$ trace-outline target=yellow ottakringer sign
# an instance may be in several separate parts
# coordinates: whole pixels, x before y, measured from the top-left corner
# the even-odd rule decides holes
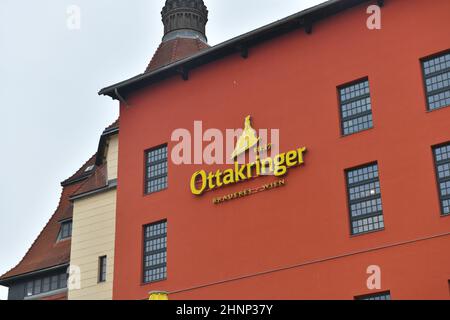
[[[149,300],[152,301],[160,301],[160,300],[164,301],[169,300],[169,297],[167,292],[155,291],[149,293]]]
[[[274,157],[269,157],[262,159],[257,155],[254,162],[246,164],[240,164],[235,160],[234,167],[223,171],[219,170],[209,173],[204,170],[197,171],[191,176],[190,186],[192,194],[196,195],[200,195],[207,191],[211,191],[233,184],[263,175],[268,175],[272,174],[277,177],[285,175],[290,168],[304,164],[304,155],[307,149],[305,146],[288,152],[279,154]],[[231,158],[234,159],[251,148],[257,145],[260,139],[257,137],[256,132],[251,125],[251,116],[245,118],[245,126],[242,134],[238,140],[234,151]]]

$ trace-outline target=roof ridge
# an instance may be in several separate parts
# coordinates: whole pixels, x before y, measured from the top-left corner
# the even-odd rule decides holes
[[[158,46],[154,53],[153,54],[151,59],[150,60],[150,61],[147,66],[146,71],[147,73],[150,70],[152,63],[159,50],[162,46],[164,43],[165,42],[161,42]]]

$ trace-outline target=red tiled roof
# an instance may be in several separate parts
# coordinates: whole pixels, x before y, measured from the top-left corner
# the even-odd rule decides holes
[[[59,204],[57,209],[28,251],[18,265],[0,277],[1,281],[16,276],[39,270],[44,269],[63,264],[69,263],[70,257],[70,247],[71,243],[70,239],[58,242],[57,237],[60,230],[60,220],[66,219],[72,217],[72,206],[69,200],[70,195],[80,186],[75,184],[64,187],[62,193]]]
[[[71,218],[73,213],[73,206],[70,200],[70,196],[80,188],[84,181],[82,180],[72,184],[66,184],[63,188],[58,206],[55,212],[22,259],[15,267],[1,276],[0,280],[5,280],[20,275],[60,265],[69,263],[70,259],[70,252],[71,240],[56,241],[60,230],[60,221]],[[95,161],[95,155],[90,160],[85,163],[72,177],[66,180],[67,181],[83,176],[87,167],[93,164],[93,158]]]
[[[95,153],[87,162],[83,164],[79,170],[74,174],[73,175],[62,182],[61,183],[63,186],[71,183],[75,181],[80,178],[85,177],[85,176],[90,174],[90,172],[86,172],[86,168],[87,168],[90,166],[95,165],[96,155]]]
[[[205,43],[199,39],[189,38],[176,38],[171,40],[165,41],[160,44],[146,70],[146,72],[152,71],[159,68],[185,58],[210,47]]]
[[[106,164],[103,164],[95,169],[94,173],[85,181],[82,183],[78,190],[71,195],[72,197],[76,196],[108,186],[107,185],[107,168]]]
[[[1,276],[0,281],[4,281],[13,277],[48,268],[69,263],[70,259],[71,240],[56,241],[60,230],[60,221],[72,218],[73,214],[73,205],[70,199],[73,195],[77,195],[101,188],[106,185],[107,173],[105,164],[98,166],[95,165],[96,157],[95,153],[91,158],[78,169],[72,176],[61,183],[63,187],[62,192],[58,206],[55,212],[22,259],[15,267]],[[119,119],[105,129],[105,132],[118,128],[119,124]],[[87,167],[94,166],[92,170],[86,171]]]
[[[83,182],[78,190],[72,194],[72,198],[107,186],[108,185],[107,170],[107,165],[102,161],[98,161],[100,162],[96,162],[95,170],[91,176],[84,182]],[[103,132],[102,138],[100,140],[100,145],[97,155],[102,158],[105,156],[101,153],[104,153],[106,141],[103,135],[106,135],[114,130],[119,128],[119,118],[114,123],[107,127]]]

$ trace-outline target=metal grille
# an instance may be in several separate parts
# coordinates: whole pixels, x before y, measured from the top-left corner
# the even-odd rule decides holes
[[[425,81],[428,109],[433,110],[448,106],[450,106],[450,51],[441,55],[429,59],[423,60],[422,64]]]
[[[368,295],[356,298],[356,300],[367,300],[380,301],[384,301],[391,300],[391,296],[390,292],[385,292],[376,294],[370,295]]]
[[[366,79],[344,87],[339,88],[342,132],[345,135],[356,133],[373,127],[372,110],[370,94],[369,81]]]
[[[154,193],[167,188],[168,182],[168,153],[167,144],[147,151],[146,156],[146,194]]]
[[[147,283],[166,279],[167,275],[167,221],[164,221],[149,225],[144,227],[144,282]]]
[[[107,266],[107,256],[103,256],[99,258],[99,277],[98,282],[106,282]]]
[[[436,172],[439,187],[441,207],[441,215],[450,215],[450,144],[445,145],[434,148],[434,152]]]
[[[351,231],[353,235],[376,231],[384,228],[384,222],[381,195],[381,191],[378,170],[378,166],[376,163],[367,166],[349,170],[346,172],[347,180],[347,187],[349,203],[351,226]]]

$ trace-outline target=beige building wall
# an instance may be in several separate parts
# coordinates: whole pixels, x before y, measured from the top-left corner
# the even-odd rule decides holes
[[[115,227],[116,207],[116,188],[113,187],[79,199],[74,199],[71,248],[71,279],[74,275],[73,270],[80,270],[80,288],[69,288],[68,297],[69,300],[108,300],[112,299],[114,264]],[[117,179],[118,153],[118,135],[109,137],[108,146],[105,151],[108,181]],[[99,258],[103,256],[107,256],[107,265],[106,282],[98,283],[99,275]]]
[[[118,161],[118,153],[119,139],[118,135],[117,135],[110,137],[108,147],[106,152],[107,164],[108,179],[111,180],[117,179]]]
[[[116,190],[114,189],[86,198],[74,201],[71,253],[71,266],[80,267],[80,289],[69,289],[68,300],[107,300],[112,299],[112,288],[114,268],[115,217],[116,207]],[[99,257],[107,255],[107,267],[106,282],[98,283],[99,269]]]

